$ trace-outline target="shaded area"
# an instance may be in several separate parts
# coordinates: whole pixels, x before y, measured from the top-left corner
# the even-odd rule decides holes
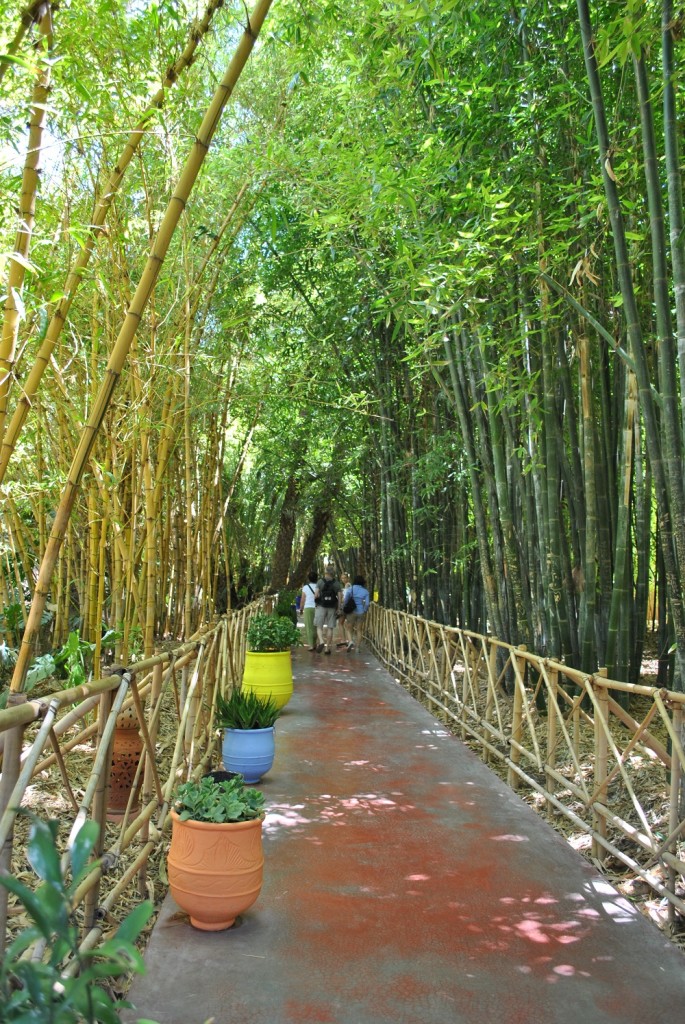
[[[435,1024],[497,1020],[499,1024],[565,1024],[582,1020],[587,1024],[653,1024],[681,1014],[685,990],[685,961],[663,936],[453,736],[402,690],[369,654],[317,656],[299,649],[295,655],[295,695],[277,726],[277,760],[262,785],[270,810],[265,826],[265,885],[258,901],[235,929],[213,935],[195,931],[168,896],[147,952],[148,976],[135,981],[129,995],[136,1007],[125,1020],[146,1016],[165,1024],[201,1024],[213,1015],[218,1024],[290,1024],[296,1022]]]

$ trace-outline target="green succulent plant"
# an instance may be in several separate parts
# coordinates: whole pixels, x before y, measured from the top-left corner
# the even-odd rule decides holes
[[[181,784],[177,789],[174,802],[174,808],[182,821],[190,820],[214,823],[242,822],[261,818],[264,812],[264,797],[261,791],[246,787],[242,775],[237,775],[230,779],[218,783],[208,776]]]
[[[246,632],[247,649],[255,653],[269,653],[287,651],[292,646],[300,642],[300,634],[298,628],[290,619],[284,616],[257,614],[251,620]]]
[[[281,714],[281,710],[270,697],[259,697],[255,692],[250,690],[244,691],[236,688],[232,690],[228,698],[224,698],[221,694],[217,694],[216,703],[216,723],[219,728],[244,730],[270,728]]]

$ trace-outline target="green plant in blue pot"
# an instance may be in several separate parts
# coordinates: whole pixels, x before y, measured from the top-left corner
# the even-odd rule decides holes
[[[247,783],[257,783],[272,767],[275,754],[275,732],[274,725],[282,711],[270,697],[261,697],[251,690],[233,689],[227,698],[218,693],[216,701],[216,725],[224,731],[222,748],[223,768],[228,772],[241,774]]]

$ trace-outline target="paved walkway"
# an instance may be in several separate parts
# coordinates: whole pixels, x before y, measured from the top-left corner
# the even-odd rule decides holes
[[[146,952],[148,975],[135,981],[129,995],[136,1008],[124,1020],[143,1018],[170,1024],[308,1024],[656,1024],[682,1020],[685,1004],[685,958],[644,918],[469,751],[399,687],[369,653],[312,655],[303,649],[295,652],[295,694],[277,725],[277,762],[261,784],[271,811],[265,824],[265,881],[259,900],[233,929],[219,933],[197,932],[168,896]]]

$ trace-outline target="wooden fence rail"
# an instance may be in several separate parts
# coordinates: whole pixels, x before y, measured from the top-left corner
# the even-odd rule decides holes
[[[451,727],[516,789],[524,785],[531,791],[530,802],[553,821],[561,814],[589,839],[591,857],[601,865],[610,856],[643,879],[668,905],[668,919],[685,914],[684,881],[685,871],[685,754],[683,750],[685,694],[607,679],[605,671],[589,675],[492,638],[371,605],[365,632],[377,656],[404,687]]]
[[[379,659],[410,693],[421,700],[516,788],[527,786],[534,806],[554,821],[563,815],[591,845],[590,853],[599,864],[609,855],[646,881],[668,903],[669,915],[685,914],[685,816],[681,797],[685,778],[685,695],[607,679],[601,671],[590,676],[497,640],[372,605],[366,623],[367,637]],[[99,858],[79,888],[76,903],[82,930],[81,951],[96,948],[113,928],[122,896],[145,898],[153,881],[147,874],[149,860],[165,843],[172,792],[179,781],[200,775],[212,765],[217,746],[214,712],[216,689],[235,685],[243,673],[246,624],[263,603],[258,601],[201,631],[182,646],[130,666],[105,679],[36,699],[21,698],[0,714],[0,744],[3,758],[0,779],[0,871],[12,871],[13,842],[27,823],[16,817],[20,806],[63,821],[71,838],[88,817],[100,824]],[[117,824],[108,819],[108,788],[114,729],[118,716],[130,712],[144,744],[126,810]],[[0,888],[0,934],[4,941],[16,909]]]
[[[135,887],[139,899],[148,896],[147,864],[152,854],[164,843],[173,790],[180,781],[201,775],[212,766],[219,734],[213,726],[216,688],[224,690],[241,680],[244,661],[246,628],[251,616],[263,606],[259,600],[207,627],[179,647],[115,671],[110,677],[33,700],[18,694],[0,714],[0,740],[2,744],[2,773],[0,777],[0,872],[11,872],[16,831],[27,828],[19,808],[62,820],[68,828],[67,845],[89,817],[100,826],[97,862],[79,887],[74,905],[82,925],[81,951],[96,948],[113,925],[111,917],[126,890]],[[128,713],[143,744],[127,806],[115,824],[108,813],[109,778],[117,718]],[[16,908],[0,886],[0,934],[4,948]],[[72,758],[79,758],[79,772],[73,770]]]

